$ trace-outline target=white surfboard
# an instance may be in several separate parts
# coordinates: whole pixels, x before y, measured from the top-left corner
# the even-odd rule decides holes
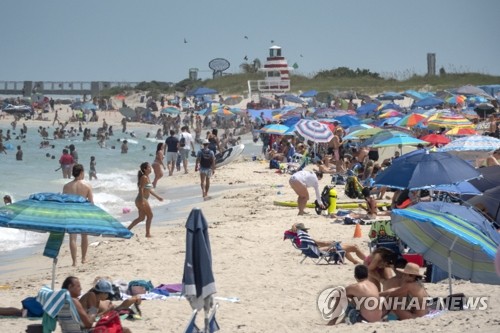
[[[137,140],[125,138],[121,138],[120,141],[120,142],[124,142],[122,141],[127,140],[127,143],[134,144],[138,144],[139,142]]]
[[[219,153],[215,155],[216,161],[216,167],[220,167],[228,164],[235,160],[243,151],[245,147],[244,143],[239,145],[235,146],[228,149],[221,153]]]

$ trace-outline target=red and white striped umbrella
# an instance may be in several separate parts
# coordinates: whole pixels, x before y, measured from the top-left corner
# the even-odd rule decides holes
[[[322,143],[329,142],[335,136],[327,125],[315,120],[301,119],[295,126],[296,132],[302,136],[307,140],[310,140],[317,143]]]

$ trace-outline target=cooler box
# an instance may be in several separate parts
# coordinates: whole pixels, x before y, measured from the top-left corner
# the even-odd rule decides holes
[[[424,259],[422,255],[418,254],[403,254],[403,258],[407,260],[408,262],[417,264],[419,267],[423,267],[424,265]]]

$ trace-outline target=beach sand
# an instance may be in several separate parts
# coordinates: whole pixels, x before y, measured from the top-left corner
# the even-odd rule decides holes
[[[302,256],[288,241],[283,241],[283,234],[293,223],[302,222],[310,229],[309,233],[316,239],[341,241],[356,244],[368,253],[368,226],[362,226],[362,238],[353,238],[354,226],[333,223],[333,219],[316,215],[313,209],[308,209],[309,215],[298,217],[296,208],[278,207],[273,205],[273,200],[295,200],[296,196],[287,184],[289,176],[279,174],[268,168],[268,163],[243,158],[217,170],[211,183],[227,185],[230,189],[194,206],[201,208],[209,224],[209,233],[212,249],[213,268],[217,289],[217,297],[239,299],[238,303],[216,299],[220,306],[216,317],[222,332],[322,332],[331,331],[354,332],[437,332],[441,331],[498,332],[500,321],[498,317],[500,287],[461,281],[453,281],[454,293],[463,293],[467,296],[490,295],[489,309],[482,311],[447,312],[435,318],[348,326],[344,324],[327,328],[317,309],[317,295],[329,286],[345,286],[354,282],[352,262],[345,265],[315,265],[310,259],[300,263]],[[84,291],[90,289],[95,278],[100,276],[127,281],[138,279],[151,280],[154,285],[182,282],[185,251],[185,223],[192,206],[186,209],[184,217],[174,221],[173,225],[161,226],[156,224],[170,214],[168,204],[161,214],[155,214],[152,227],[153,239],[145,239],[143,223],[134,229],[135,235],[129,240],[98,238],[99,245],[89,247],[88,264],[72,267],[67,243],[61,248],[56,273],[56,289],[60,288],[63,280],[71,274],[80,279]],[[36,295],[42,284],[50,285],[52,260],[37,252],[26,258],[1,266],[3,273],[0,277],[0,306],[20,306],[20,301],[26,297]],[[142,303],[143,320],[124,322],[134,332],[183,332],[191,313],[191,308],[185,299],[172,298],[165,300],[149,300]],[[189,174],[175,173],[173,177],[165,177],[159,182],[158,193],[162,195],[162,188],[199,184],[198,174],[191,170]],[[27,325],[39,322],[20,318],[0,318],[2,332],[24,332]],[[430,296],[446,296],[448,288],[447,281],[436,284],[425,284]],[[121,114],[111,111],[105,115],[106,121],[118,130]],[[338,187],[339,201],[348,200],[343,194],[342,187]],[[321,188],[330,181],[326,176],[320,183]],[[203,316],[199,316],[198,325],[203,326]],[[130,128],[143,125],[129,123]],[[285,185],[278,189],[271,185]],[[1,121],[11,122],[11,117]],[[137,213],[134,207],[131,214]]]

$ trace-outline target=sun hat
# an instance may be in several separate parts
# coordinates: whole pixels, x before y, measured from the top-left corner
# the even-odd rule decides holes
[[[308,231],[309,229],[308,227],[307,229],[303,223],[298,223],[296,224],[295,225],[296,229],[301,230]]]
[[[209,144],[209,140],[208,139],[204,139],[202,142],[203,145],[208,144]]]
[[[420,269],[418,265],[414,263],[407,263],[404,269],[398,268],[396,268],[396,270],[404,274],[411,275],[413,275],[421,277],[425,277],[425,275],[420,273]]]
[[[96,284],[94,288],[95,291],[101,293],[107,293],[113,295],[114,295],[113,288],[112,290],[112,285],[109,281],[102,279],[101,278]]]

